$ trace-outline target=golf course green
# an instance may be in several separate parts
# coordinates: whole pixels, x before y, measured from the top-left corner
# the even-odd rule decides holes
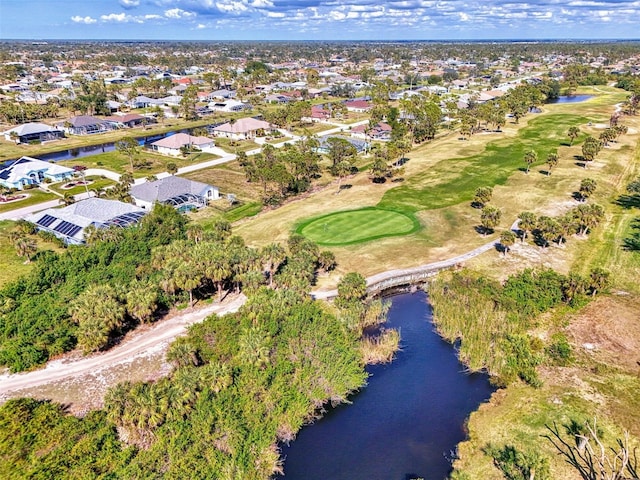
[[[299,225],[296,231],[319,245],[328,246],[349,245],[386,237],[405,235],[416,232],[420,227],[419,222],[412,216],[394,211],[381,209],[374,207],[353,210],[336,212],[309,220]]]

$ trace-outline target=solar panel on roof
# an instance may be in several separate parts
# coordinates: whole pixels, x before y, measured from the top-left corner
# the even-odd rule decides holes
[[[46,228],[47,227],[49,227],[52,223],[56,221],[56,218],[50,215],[46,214],[38,220],[37,219],[36,224]]]
[[[70,237],[74,236],[77,232],[81,230],[81,227],[72,223],[65,221],[63,221],[54,228],[54,230],[66,236]]]

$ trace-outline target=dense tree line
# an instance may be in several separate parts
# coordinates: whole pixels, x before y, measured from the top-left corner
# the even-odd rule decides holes
[[[188,334],[172,345],[166,357],[176,366],[169,377],[150,383],[124,383],[112,388],[105,397],[105,410],[93,413],[83,420],[65,416],[59,406],[28,400],[10,401],[0,408],[0,458],[9,478],[30,476],[35,472],[63,477],[77,477],[81,474],[109,478],[178,478],[265,479],[283,470],[278,445],[292,440],[303,425],[321,414],[325,405],[344,402],[350,393],[363,386],[367,378],[358,346],[358,334],[307,296],[287,288],[275,290],[261,286],[237,314],[220,317],[214,315],[191,327]],[[87,453],[76,462],[70,460],[81,453]],[[35,430],[38,420],[42,428]]]
[[[80,339],[77,335],[84,330],[99,332],[99,339],[82,346],[89,351],[104,346],[111,336],[137,322],[133,298],[127,305],[126,292],[132,289],[136,280],[142,288],[147,282],[158,281],[158,273],[149,267],[153,249],[185,236],[186,219],[169,207],[159,206],[152,213],[145,217],[138,227],[124,230],[116,227],[102,231],[100,240],[88,246],[72,246],[60,254],[45,250],[34,257],[35,266],[30,274],[7,285],[0,291],[0,364],[8,366],[12,371],[26,370],[44,362],[49,358],[74,348]],[[125,309],[126,315],[121,314],[104,321],[91,314],[98,308],[109,310],[115,301]],[[170,303],[168,296],[159,295],[156,307]]]
[[[492,375],[495,383],[505,385],[519,379],[534,386],[539,385],[536,367],[546,360],[569,356],[568,346],[563,339],[554,339],[547,345],[527,333],[535,324],[537,316],[563,303],[574,306],[583,305],[590,297],[607,288],[609,280],[609,273],[596,267],[587,278],[573,272],[564,276],[550,269],[538,270],[528,269],[510,277],[502,284],[470,271],[464,271],[441,277],[432,282],[429,287],[430,300],[433,306],[435,323],[439,333],[448,341],[459,342],[458,352],[460,359],[471,371],[486,370]]]
[[[320,156],[316,151],[319,143],[314,138],[305,137],[294,145],[288,144],[279,149],[277,149],[270,145],[263,146],[261,153],[250,157],[239,155],[239,161],[244,170],[248,181],[260,184],[262,188],[263,202],[267,204],[278,204],[287,197],[307,191],[311,185],[312,180],[320,174]]]

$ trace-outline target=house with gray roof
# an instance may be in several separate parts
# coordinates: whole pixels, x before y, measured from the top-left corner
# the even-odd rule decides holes
[[[203,183],[176,176],[170,176],[161,179],[132,186],[130,192],[132,198],[137,206],[146,210],[151,210],[156,202],[170,205],[182,212],[204,207],[211,200],[215,200],[220,199],[219,188]]]
[[[74,116],[66,121],[57,123],[56,126],[64,129],[68,134],[82,135],[100,133],[114,129],[113,125],[105,120],[89,115],[81,115],[79,116]]]
[[[47,179],[52,182],[57,182],[67,180],[73,178],[74,174],[73,169],[56,164],[25,156],[17,160],[4,168],[0,168],[0,184],[10,189],[22,190],[31,185],[37,185],[43,182]]]
[[[85,243],[85,232],[88,227],[102,228],[117,227],[124,228],[139,222],[148,212],[137,206],[119,201],[96,198],[89,198],[65,207],[48,209],[25,217],[26,220],[34,224],[38,230],[49,231],[69,245],[77,245]]]
[[[9,141],[14,141],[18,143],[42,142],[64,138],[64,132],[46,124],[38,122],[30,122],[12,128],[4,132],[5,139]]]

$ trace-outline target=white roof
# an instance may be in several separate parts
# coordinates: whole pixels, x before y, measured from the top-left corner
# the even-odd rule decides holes
[[[227,123],[218,126],[213,129],[215,131],[230,133],[244,133],[262,129],[271,129],[272,127],[268,122],[249,117],[245,118],[239,119],[233,123]]]
[[[178,149],[186,145],[205,145],[212,144],[213,140],[209,138],[200,136],[192,136],[185,133],[178,133],[152,143],[153,146],[167,148]]]
[[[46,132],[54,130],[54,127],[48,125],[43,123],[37,122],[32,122],[30,123],[26,123],[12,128],[4,132],[5,134],[9,134],[12,132],[16,132],[20,136],[38,133],[42,132]]]
[[[48,229],[59,235],[72,239],[73,243],[82,243],[84,238],[84,231],[86,227],[94,224],[99,228],[110,224],[106,223],[114,220],[115,224],[123,227],[138,222],[147,212],[143,209],[133,205],[115,200],[110,200],[95,198],[89,198],[65,207],[48,209],[25,217],[27,221]]]
[[[0,177],[10,183],[14,183],[18,182],[23,178],[28,177],[31,172],[38,171],[44,171],[50,175],[56,175],[72,173],[73,169],[56,164],[25,156],[16,161],[12,164],[0,171]]]

